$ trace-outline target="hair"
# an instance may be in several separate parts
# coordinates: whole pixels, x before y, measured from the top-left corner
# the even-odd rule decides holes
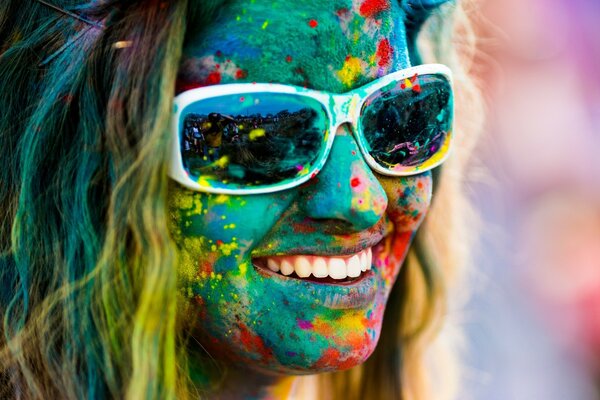
[[[0,146],[4,166],[0,170],[0,332],[0,398],[39,399],[119,398],[186,399],[206,392],[188,376],[187,338],[177,319],[177,252],[167,230],[167,197],[166,150],[175,79],[188,26],[206,26],[223,0],[186,1],[53,0],[53,4],[76,12],[70,16],[34,1],[5,0],[0,5]],[[464,216],[469,209],[461,188],[464,168],[478,122],[464,126],[466,111],[460,104],[477,103],[462,60],[469,58],[466,51],[457,58],[457,46],[448,47],[453,37],[465,41],[465,20],[459,6],[451,5],[440,12],[423,32],[430,57],[447,62],[456,72],[458,151],[439,173],[434,204],[412,247],[389,300],[378,350],[364,365],[345,372],[325,374],[317,378],[323,397],[430,399],[428,372],[437,368],[426,365],[426,350],[443,323],[448,288],[466,259]]]

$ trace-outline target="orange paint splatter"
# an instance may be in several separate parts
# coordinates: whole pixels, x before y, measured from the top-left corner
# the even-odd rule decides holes
[[[318,319],[313,322],[314,332],[321,335],[326,337],[330,337],[334,335],[335,331],[331,325],[325,322]]]

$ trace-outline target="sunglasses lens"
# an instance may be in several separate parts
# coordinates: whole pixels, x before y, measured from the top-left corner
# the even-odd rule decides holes
[[[443,75],[429,74],[408,78],[393,86],[384,88],[367,99],[361,111],[361,127],[365,142],[366,150],[381,167],[392,172],[417,172],[424,171],[440,163],[448,151],[452,125],[453,102],[451,85]]]
[[[309,173],[322,156],[324,140],[329,124],[327,112],[321,104],[312,98],[280,93],[253,93],[240,95],[226,95],[194,102],[185,108],[180,119],[180,149],[184,168],[191,178],[206,186],[234,189],[253,188],[296,181]]]

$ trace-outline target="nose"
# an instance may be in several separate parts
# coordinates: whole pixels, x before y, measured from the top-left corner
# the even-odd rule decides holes
[[[302,188],[302,199],[300,206],[307,217],[314,220],[324,221],[331,225],[336,226],[345,232],[352,231],[362,231],[375,225],[384,214],[387,207],[387,195],[378,180],[364,159],[347,123],[338,128],[330,154],[322,170]]]

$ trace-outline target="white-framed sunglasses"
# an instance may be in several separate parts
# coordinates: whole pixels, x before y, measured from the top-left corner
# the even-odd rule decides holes
[[[173,134],[169,170],[169,176],[187,188],[197,191],[238,195],[276,192],[298,186],[317,174],[325,165],[339,125],[350,124],[361,152],[368,165],[378,173],[391,176],[409,176],[427,171],[441,164],[448,156],[452,140],[453,98],[451,73],[448,67],[438,64],[425,64],[401,70],[382,77],[346,93],[336,94],[283,84],[250,83],[217,85],[185,91],[175,98],[171,129]]]

